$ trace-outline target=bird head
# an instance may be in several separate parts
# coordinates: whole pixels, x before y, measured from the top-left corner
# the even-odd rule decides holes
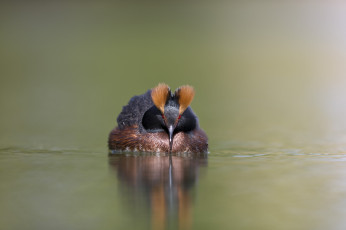
[[[173,139],[175,132],[180,131],[188,131],[196,127],[197,120],[191,110],[187,110],[193,99],[195,92],[193,87],[187,85],[179,87],[173,94],[169,87],[165,84],[160,84],[151,90],[151,97],[153,102],[155,106],[160,112],[161,118],[162,118],[161,122],[164,129],[168,134],[169,138],[169,142],[170,152],[172,151]]]

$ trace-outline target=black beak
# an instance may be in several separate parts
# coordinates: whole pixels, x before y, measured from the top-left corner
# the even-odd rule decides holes
[[[169,137],[169,142],[170,154],[172,151],[173,141],[173,137],[174,127],[175,126],[171,125],[168,127]]]

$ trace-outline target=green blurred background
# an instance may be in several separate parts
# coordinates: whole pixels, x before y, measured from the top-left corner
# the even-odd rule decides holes
[[[202,168],[193,164],[199,161],[178,157],[179,162],[191,162],[191,174],[183,175],[191,179],[190,204],[192,229],[345,229],[345,207],[346,187],[345,183],[346,121],[346,3],[342,1],[269,1],[182,1],[172,2],[146,1],[108,2],[98,1],[72,2],[14,1],[0,4],[0,229],[149,229],[156,216],[150,212],[152,207],[146,203],[151,197],[141,192],[145,187],[140,179],[132,188],[138,197],[131,197],[125,189],[128,183],[119,179],[120,169],[108,164],[107,136],[116,123],[116,117],[132,96],[142,94],[162,81],[174,88],[184,84],[195,86],[196,94],[192,106],[209,138],[210,153]],[[153,157],[155,166],[166,159]],[[179,170],[179,163],[172,168]]]
[[[299,136],[317,135],[321,138],[325,138],[336,129],[344,131],[346,126],[343,118],[345,114],[346,24],[345,4],[339,1],[215,1],[162,3],[157,1],[118,3],[89,1],[85,2],[61,2],[1,3],[0,22],[1,29],[0,44],[1,82],[0,95],[0,146],[28,146],[106,148],[107,134],[115,125],[117,115],[132,96],[141,94],[163,81],[174,88],[184,84],[193,84],[197,92],[192,106],[199,117],[201,125],[209,135],[211,148],[231,140],[262,140],[273,142],[294,141]]]

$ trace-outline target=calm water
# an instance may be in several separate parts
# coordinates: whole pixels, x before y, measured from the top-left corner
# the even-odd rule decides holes
[[[173,155],[171,161],[166,154],[118,154],[108,157],[105,152],[94,152],[78,150],[17,149],[13,148],[1,149],[0,169],[1,225],[3,229],[96,229],[161,229],[165,227],[169,229],[286,229],[343,229],[346,223],[344,218],[345,210],[346,185],[345,180],[346,170],[344,166],[346,158],[343,154],[313,153],[302,153],[296,149],[259,149],[255,147],[213,151],[208,155]]]
[[[304,230],[345,229],[346,225],[346,64],[346,4],[339,2],[281,1],[277,4],[271,1],[241,2],[217,2],[161,4],[155,1],[150,3],[115,4],[96,2],[81,5],[77,3],[33,3],[27,4],[1,3],[0,12],[0,229],[231,229],[300,229]],[[196,94],[192,106],[209,138],[210,153],[206,155],[177,155],[132,153],[108,155],[107,142],[108,133],[116,125],[116,116],[131,97],[155,86],[160,82],[165,82],[174,88],[187,83],[195,86]]]

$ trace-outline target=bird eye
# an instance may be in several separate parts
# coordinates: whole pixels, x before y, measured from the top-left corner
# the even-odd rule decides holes
[[[178,120],[181,119],[181,115],[179,115]]]

